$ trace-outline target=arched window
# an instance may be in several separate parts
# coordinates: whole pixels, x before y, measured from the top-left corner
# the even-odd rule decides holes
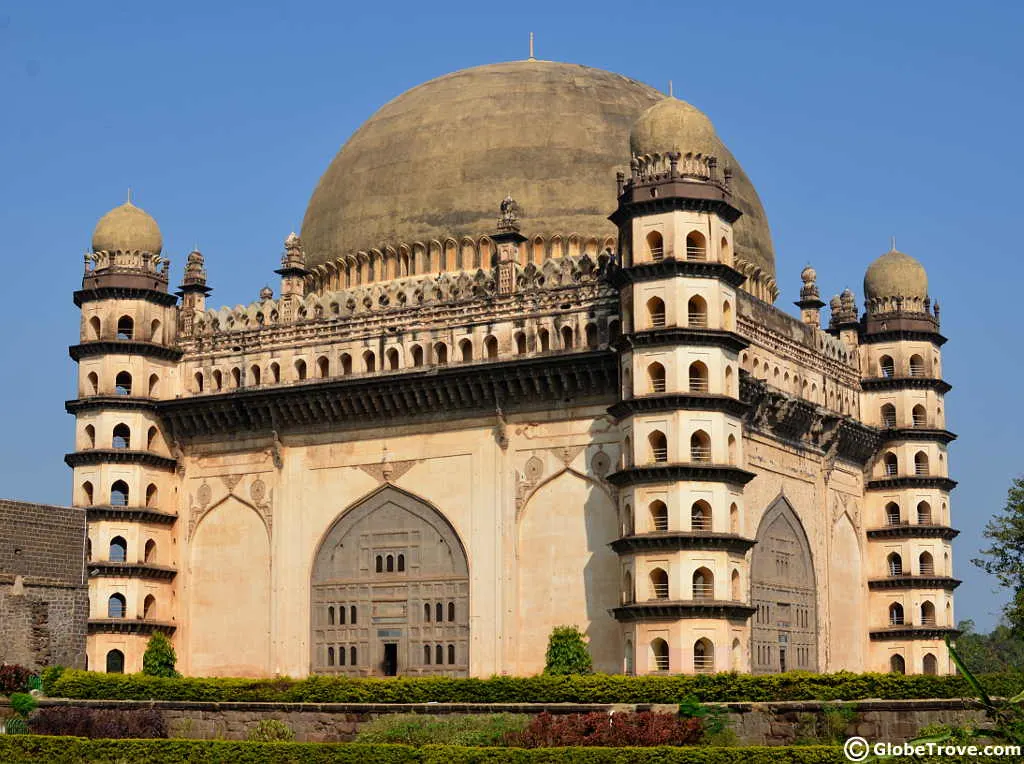
[[[892,552],[886,557],[888,575],[892,577],[903,576],[903,571],[902,558],[898,553]]]
[[[455,644],[449,644],[447,649],[448,657],[448,665],[454,665],[455,661]]]
[[[891,378],[895,376],[895,365],[891,356],[884,355],[879,358],[879,366],[882,377]]]
[[[608,338],[609,344],[614,344],[621,336],[621,324],[619,320],[613,320],[608,323]]]
[[[730,532],[734,534],[739,534],[739,512],[738,507],[734,502],[730,507]]]
[[[688,372],[689,388],[690,392],[697,393],[705,393],[709,391],[709,374],[707,366],[702,361],[695,361],[690,364]]]
[[[650,572],[649,577],[651,588],[651,599],[669,599],[669,580],[667,572],[660,568],[655,568]]]
[[[448,602],[448,622],[455,622],[455,602]]]
[[[442,603],[438,602],[435,606],[435,621],[439,623],[443,622],[444,610]]]
[[[118,321],[116,338],[119,340],[132,340],[134,332],[134,322],[132,318],[126,315],[121,317]]]
[[[233,389],[238,389],[241,385],[241,371],[239,367],[233,367],[231,370],[231,385]]]
[[[649,434],[648,438],[650,449],[650,460],[657,463],[663,463],[668,461],[668,453],[667,438],[661,431],[655,430]]]
[[[112,483],[110,495],[110,502],[112,506],[127,506],[129,502],[129,491],[127,483],[121,480]]]
[[[926,675],[935,675],[938,673],[937,668],[937,660],[935,655],[931,653],[928,653],[924,655],[922,663],[922,672]]]
[[[357,624],[357,606],[354,605],[350,607],[350,624],[355,625]],[[354,657],[353,662],[354,664]]]
[[[714,647],[712,642],[706,638],[701,638],[694,643],[694,669],[695,673],[713,673],[714,669]]]
[[[724,393],[727,395],[736,396],[736,392],[734,389],[734,374],[732,366],[727,366],[725,370],[725,386]]]
[[[574,331],[572,327],[568,326],[562,326],[561,331],[562,345],[563,349],[572,349],[574,346]]]
[[[546,328],[540,327],[537,334],[540,352],[546,352],[550,351],[550,334]]]
[[[655,671],[667,672],[670,668],[668,643],[663,639],[657,638],[651,642],[651,648],[654,666]]]
[[[346,611],[344,606],[340,606],[338,609],[338,621],[339,625],[345,625],[346,617],[345,619]]]
[[[915,468],[915,475],[920,476],[925,476],[929,475],[929,459],[927,453],[920,451],[915,454],[914,460]]]
[[[624,508],[622,519],[622,537],[633,535],[634,529],[632,511],[630,505],[626,504]]]
[[[327,647],[327,666],[334,666],[335,662],[335,651],[334,647]]]
[[[157,374],[152,374],[149,378],[148,396],[152,398],[157,397],[159,390],[159,378]]]
[[[661,233],[657,231],[652,231],[646,235],[646,240],[649,259],[653,261],[661,261],[664,257],[664,251],[663,238]]]
[[[430,645],[424,645],[423,652],[423,661],[424,665],[431,665],[431,657],[432,651]]]
[[[154,319],[151,323],[150,330],[150,340],[155,343],[158,343],[162,342],[162,327],[161,323],[158,319]]]
[[[696,295],[688,300],[687,308],[688,326],[692,328],[706,328],[708,324],[707,304],[703,297]]]
[[[702,430],[697,430],[691,435],[690,442],[690,453],[691,461],[696,462],[711,462],[712,458],[711,447],[711,441],[709,435]]]
[[[659,532],[668,531],[669,526],[668,515],[668,509],[664,502],[657,500],[650,504],[649,508],[651,517],[651,521],[654,531]]]
[[[911,377],[921,377],[925,376],[925,364],[922,356],[915,354],[910,357],[909,366]]]
[[[108,610],[107,617],[113,619],[121,619],[125,617],[126,613],[126,599],[121,593],[114,593],[108,599]]]
[[[86,506],[92,506],[94,497],[93,492],[93,487],[91,482],[87,481],[82,484],[82,491]]]
[[[363,360],[364,370],[367,372],[374,372],[376,369],[376,362],[375,355],[372,351],[366,350],[363,355]]]
[[[890,625],[904,625],[904,613],[903,606],[899,603],[895,602],[889,605],[889,621]]]
[[[731,669],[735,672],[739,672],[741,667],[742,659],[742,652],[740,640],[738,638],[734,638],[732,643],[731,658]]]
[[[460,351],[461,359],[464,362],[469,362],[473,360],[473,348],[471,340],[467,339],[464,339],[460,341],[458,346]]]
[[[627,435],[624,440],[624,445],[622,454],[623,466],[628,467],[632,466],[634,457],[633,456],[631,441],[630,437]]]
[[[204,378],[202,372],[197,371],[194,375],[194,392],[198,393],[202,393],[204,389]]]
[[[101,322],[99,318],[94,315],[89,321],[90,332],[89,339],[98,340],[101,338]]]
[[[665,327],[666,323],[666,311],[664,301],[658,297],[651,297],[646,304],[648,319],[648,327],[653,328]]]
[[[87,424],[84,429],[85,441],[85,448],[90,449],[95,448],[96,443],[95,440],[95,427],[91,424]]]
[[[156,599],[154,595],[150,594],[145,597],[143,607],[143,618],[146,619],[155,618],[156,614]]]
[[[125,396],[131,395],[132,385],[132,379],[131,374],[126,371],[119,372],[115,379],[115,391],[116,395]]]
[[[900,524],[901,520],[900,515],[900,507],[894,502],[890,502],[885,506],[886,524],[890,526],[895,526]]]
[[[121,563],[126,562],[127,552],[127,542],[122,536],[115,536],[110,540],[109,547],[109,553],[108,557],[109,561]]]
[[[921,604],[920,612],[922,625],[927,625],[934,626],[936,623],[936,617],[935,608],[932,602],[926,601]]]
[[[98,375],[94,372],[90,372],[87,377],[87,394],[92,395],[98,395]]]
[[[588,323],[585,328],[585,343],[587,348],[593,349],[598,347],[598,333],[596,324]]]
[[[893,654],[890,659],[890,672],[896,674],[906,674],[906,667],[904,658],[898,654]]]
[[[893,477],[898,475],[898,457],[892,452],[887,452],[884,457],[884,475]]]
[[[707,259],[706,242],[704,235],[696,231],[691,231],[686,238],[686,259],[693,261],[702,261]]]
[[[151,451],[156,451],[159,447],[159,432],[155,426],[151,426],[147,431],[146,450]]]
[[[280,367],[277,362],[272,362],[269,367],[271,379],[271,384],[279,384],[281,380]]]
[[[404,554],[399,554],[397,557],[397,572],[405,572],[405,558]]]
[[[131,431],[126,424],[122,423],[114,426],[114,434],[111,443],[112,447],[116,449],[126,449],[130,448],[131,440]]]
[[[429,623],[431,620],[431,607],[429,603],[425,603],[424,606],[424,622]]]
[[[148,508],[153,508],[157,506],[158,502],[158,489],[156,485],[151,483],[147,487],[145,505]]]
[[[400,355],[397,348],[389,348],[386,353],[386,357],[389,370],[398,370],[400,367]]]
[[[919,574],[923,576],[931,576],[935,575],[935,569],[933,556],[929,552],[925,551],[919,555]]]
[[[692,595],[693,599],[714,599],[714,577],[710,570],[703,566],[693,573],[692,582]]]
[[[738,455],[737,440],[733,434],[729,434],[727,441],[728,460],[730,465],[737,465]]]
[[[732,307],[730,302],[727,300],[723,302],[722,317],[722,328],[726,330],[732,330],[733,326],[733,320]]]
[[[487,336],[484,341],[485,358],[493,360],[498,358],[498,341],[496,337],[492,336]]]
[[[394,572],[394,559],[393,555],[386,555],[386,572]]]
[[[435,363],[439,365],[443,365],[447,364],[448,360],[447,346],[443,342],[435,343],[434,352]]]
[[[691,506],[691,531],[712,531],[712,509],[708,502],[704,500],[698,500]]]
[[[515,337],[516,353],[519,355],[524,355],[527,351],[527,341],[525,333],[521,332],[516,332]]]
[[[261,370],[259,366],[254,364],[250,367],[248,383],[253,386],[257,386],[261,384]]]
[[[896,410],[894,404],[887,403],[882,406],[880,411],[882,427],[892,429],[897,427]]]
[[[317,369],[319,378],[328,378],[330,375],[330,366],[329,359],[325,356],[320,356],[317,360]]]
[[[112,649],[106,653],[106,673],[117,674],[124,674],[124,654],[120,650]]]
[[[307,379],[307,369],[306,362],[302,359],[296,360],[294,366],[297,380],[301,381]]]
[[[422,347],[418,345],[413,345],[410,351],[413,367],[419,367],[423,366],[424,360],[424,355]]]
[[[632,604],[635,600],[635,596],[633,586],[632,574],[627,569],[623,576],[621,598],[621,603],[624,605]]]
[[[925,407],[919,404],[913,407],[912,412],[912,422],[914,427],[927,427],[927,415]]]
[[[156,554],[157,546],[155,540],[151,539],[148,539],[145,544],[144,549],[144,562],[152,564],[156,562]]]
[[[664,393],[666,390],[666,374],[664,366],[661,363],[655,362],[648,366],[647,371],[651,393]]]
[[[350,665],[354,666],[357,665],[357,646],[351,646],[349,651],[350,655]]]
[[[213,382],[215,390],[219,391],[223,389],[222,374],[221,370],[214,370],[212,374]]]
[[[917,523],[923,525],[932,524],[932,514],[930,506],[926,501],[922,501],[917,506]]]
[[[377,555],[376,558],[375,570],[378,574],[383,572],[383,555]]]

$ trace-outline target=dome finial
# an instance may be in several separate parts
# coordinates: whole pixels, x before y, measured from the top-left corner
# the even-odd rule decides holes
[[[896,238],[893,234],[893,236],[891,236],[891,250],[889,251],[896,251]]]
[[[669,78],[668,85],[669,83],[668,94],[670,98],[674,97],[673,86],[673,80]]]
[[[128,204],[132,204],[132,189],[130,185],[127,190],[127,202]]]
[[[529,34],[529,61],[535,61],[534,48],[534,32],[531,31]]]

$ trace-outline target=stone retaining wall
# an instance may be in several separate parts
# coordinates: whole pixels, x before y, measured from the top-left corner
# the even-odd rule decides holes
[[[385,714],[416,713],[435,715],[513,713],[537,714],[541,712],[560,713],[614,712],[644,710],[677,713],[677,706],[642,704],[424,704],[267,703],[156,701],[120,701],[40,699],[40,707],[82,707],[112,709],[156,708],[164,714],[172,737],[242,740],[261,719],[278,719],[292,727],[298,741],[330,742],[351,741],[362,725]],[[708,707],[722,709],[742,745],[781,745],[807,740],[824,733],[830,725],[847,722],[843,731],[846,735],[859,735],[870,741],[900,742],[912,738],[925,725],[939,723],[960,725],[983,719],[983,713],[969,701],[938,699],[930,700],[870,700],[836,703],[810,701],[759,703],[710,703]],[[0,717],[11,715],[4,701],[0,708]],[[826,714],[829,709],[845,709],[838,713]]]

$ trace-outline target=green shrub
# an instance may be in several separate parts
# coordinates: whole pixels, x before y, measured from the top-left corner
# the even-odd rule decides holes
[[[247,740],[255,742],[269,742],[282,741],[286,742],[294,740],[295,735],[291,727],[286,723],[282,721],[274,719],[265,719],[258,722],[249,732],[247,736]]]
[[[29,734],[29,729],[26,720],[20,717],[12,717],[0,722],[0,730],[5,734],[11,735],[22,734]]]
[[[23,718],[27,718],[30,713],[35,710],[38,705],[37,701],[32,695],[25,693],[13,693],[10,697],[9,701],[12,709]]]
[[[176,660],[176,654],[167,636],[162,632],[154,631],[149,640],[143,658],[143,674],[148,676],[173,678],[181,675],[175,670]]]
[[[44,669],[41,676],[41,683],[43,692],[48,696],[52,695],[54,691],[54,685],[66,669],[62,666],[51,666]]]
[[[700,702],[763,702],[791,700],[834,700],[938,698],[962,698],[973,692],[963,676],[834,673],[830,674],[790,673],[766,675],[726,673],[711,675],[647,676],[602,675],[465,678],[432,677],[379,679],[314,676],[306,679],[170,678],[87,672],[67,669],[54,684],[52,695],[59,697],[97,699],[274,702],[420,703],[437,702],[488,703],[654,703],[677,704],[692,694]],[[997,674],[981,677],[992,696],[1012,697],[1024,688],[1024,677],[1018,674]]]
[[[562,626],[554,628],[550,635],[545,658],[544,675],[569,675],[588,674],[592,673],[592,660],[583,634],[574,626]]]
[[[526,728],[530,720],[529,714],[506,714],[485,715],[475,714],[435,716],[420,714],[384,714],[362,726],[354,741],[358,743],[388,743],[418,746],[434,744],[468,746],[491,746],[500,745],[507,734],[518,732]]]

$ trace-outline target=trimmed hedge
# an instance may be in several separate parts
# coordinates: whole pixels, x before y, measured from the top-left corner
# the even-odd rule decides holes
[[[738,761],[748,764],[847,764],[841,747],[817,746],[761,747],[549,748],[545,749],[473,748],[450,746],[416,747],[380,744],[254,743],[227,741],[174,740],[101,740],[14,735],[0,737],[0,762],[45,762],[56,764],[110,764],[126,761],[162,764],[230,762],[234,764],[324,764],[328,762],[358,764],[393,764],[397,762],[416,762],[420,764],[504,764],[551,764],[568,761],[590,764],[733,764]],[[1005,764],[1005,758],[971,759],[980,764]],[[941,759],[942,764],[967,764],[967,758],[950,757]],[[901,764],[909,759],[889,759],[894,764]]]
[[[703,702],[763,702],[797,700],[920,699],[974,697],[971,688],[962,676],[833,673],[817,674],[799,672],[765,675],[734,674],[627,677],[620,675],[493,677],[486,679],[423,678],[367,679],[316,676],[305,679],[169,678],[66,670],[53,685],[53,696],[79,699],[166,700],[219,702],[398,703],[456,702],[461,703],[678,703],[691,694]],[[1024,674],[993,674],[980,677],[989,695],[1011,697],[1024,689]]]

